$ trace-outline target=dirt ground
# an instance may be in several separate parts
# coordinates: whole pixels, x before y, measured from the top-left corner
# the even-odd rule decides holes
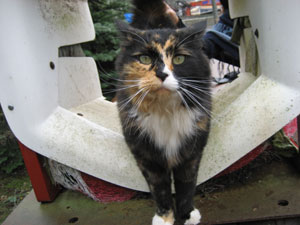
[[[30,180],[25,169],[26,168],[23,168],[16,171],[11,174],[6,174],[0,173],[0,224],[3,224],[2,223],[5,219],[13,210],[20,202],[31,190],[32,189],[31,185]]]

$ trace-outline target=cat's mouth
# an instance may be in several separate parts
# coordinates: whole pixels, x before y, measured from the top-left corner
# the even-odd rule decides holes
[[[154,92],[158,94],[168,93],[170,93],[168,94],[173,93],[177,91],[177,86],[172,85],[174,86],[168,84],[164,82],[161,82],[160,85],[155,88]]]
[[[169,93],[174,91],[169,89],[170,88],[164,87],[163,85],[155,91],[158,93]]]

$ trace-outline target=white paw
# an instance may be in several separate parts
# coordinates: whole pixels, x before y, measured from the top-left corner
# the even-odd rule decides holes
[[[156,214],[155,215],[152,220],[152,225],[173,225],[174,223],[174,221],[166,221],[161,217]]]
[[[195,225],[199,224],[201,219],[201,215],[198,209],[195,208],[192,212],[191,210],[190,217],[190,219],[186,220],[184,224],[185,225]]]

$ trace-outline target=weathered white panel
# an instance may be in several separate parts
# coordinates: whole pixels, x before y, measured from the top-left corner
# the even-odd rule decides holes
[[[0,102],[12,130],[21,142],[35,151],[59,162],[110,182],[137,190],[148,191],[147,185],[125,143],[122,133],[116,105],[103,100],[94,63],[88,58],[58,58],[58,47],[66,45],[70,45],[94,39],[94,30],[86,0],[0,0],[0,25],[2,37],[0,44]],[[249,15],[254,30],[258,30],[260,37],[256,38],[262,75],[257,78],[245,73],[240,74],[240,78],[216,94],[218,98],[213,116],[212,131],[201,162],[198,183],[203,182],[225,169],[269,137],[300,113],[300,65],[297,61],[300,57],[298,42],[300,35],[299,29],[295,28],[294,22],[300,20],[298,0],[285,1],[279,0],[231,0],[232,16]],[[13,106],[13,110],[9,110],[7,106]],[[83,116],[76,115],[80,112]]]

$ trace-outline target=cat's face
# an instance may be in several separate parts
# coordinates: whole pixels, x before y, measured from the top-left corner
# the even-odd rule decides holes
[[[119,28],[122,34],[121,52],[117,61],[117,68],[124,87],[122,90],[130,97],[130,101],[141,110],[149,110],[149,104],[156,102],[159,104],[168,104],[171,100],[176,102],[180,105],[185,105],[191,107],[196,107],[201,98],[206,98],[204,92],[208,92],[210,80],[210,73],[208,61],[201,51],[202,47],[199,34],[203,33],[203,26],[175,30],[167,29],[163,29],[143,31],[132,28],[122,23]]]

